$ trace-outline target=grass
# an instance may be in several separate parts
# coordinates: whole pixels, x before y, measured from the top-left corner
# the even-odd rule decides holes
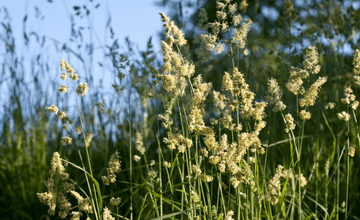
[[[123,111],[115,111],[111,103],[101,102],[97,91],[92,99],[87,92],[87,82],[91,93],[91,82],[79,72],[78,78],[68,62],[61,60],[61,69],[67,77],[54,81],[54,91],[58,92],[55,104],[38,98],[33,108],[35,113],[25,114],[24,105],[27,97],[20,93],[22,78],[15,75],[9,85],[13,106],[6,109],[1,136],[1,184],[1,212],[9,219],[55,218],[90,219],[338,219],[359,219],[359,156],[356,152],[360,146],[357,103],[360,59],[358,50],[354,50],[354,56],[350,58],[336,53],[335,49],[330,53],[315,43],[304,49],[302,54],[278,53],[266,57],[270,65],[276,65],[271,60],[279,59],[275,73],[258,72],[256,52],[247,35],[252,22],[248,20],[241,21],[237,10],[227,5],[219,6],[216,20],[224,25],[206,21],[203,10],[200,38],[191,50],[183,32],[165,14],[160,13],[166,35],[162,42],[163,66],[158,67],[150,39],[139,61],[132,61],[131,56],[112,51],[110,62],[119,81],[112,86],[122,103]],[[9,69],[17,65],[11,50],[8,56],[13,63],[8,64]],[[67,103],[71,100],[77,104],[70,110]],[[11,43],[11,35],[7,35],[3,42]],[[336,67],[343,75],[335,71],[334,61],[342,67]],[[207,66],[219,63],[206,73]],[[213,81],[209,74],[216,74],[218,78]],[[237,26],[227,26],[237,19]],[[228,36],[219,41],[218,36]],[[6,206],[8,199],[12,205]],[[335,108],[329,102],[335,103]]]

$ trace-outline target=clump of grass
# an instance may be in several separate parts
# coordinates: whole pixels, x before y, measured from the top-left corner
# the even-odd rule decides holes
[[[309,219],[313,217],[327,219],[352,218],[351,209],[355,204],[350,204],[351,172],[355,163],[352,159],[360,143],[356,112],[359,104],[351,86],[358,83],[359,50],[354,54],[354,76],[344,85],[344,97],[340,101],[348,106],[346,111],[334,112],[334,105],[321,96],[328,79],[321,67],[320,56],[317,46],[310,46],[304,52],[303,62],[289,68],[287,82],[281,86],[274,77],[268,79],[268,90],[262,94],[256,94],[244,73],[246,69],[240,67],[239,61],[254,52],[246,47],[247,35],[253,22],[249,19],[243,20],[237,9],[237,4],[230,1],[217,1],[216,20],[208,23],[205,9],[201,11],[200,34],[197,39],[199,46],[194,52],[200,57],[199,63],[206,63],[223,53],[232,63],[222,74],[221,89],[214,88],[212,82],[207,82],[197,70],[196,65],[186,54],[187,41],[182,30],[163,13],[159,13],[165,29],[166,39],[162,41],[163,66],[161,70],[151,69],[155,83],[162,83],[157,89],[157,98],[163,102],[164,111],[157,117],[162,123],[156,132],[157,149],[150,148],[148,132],[145,126],[139,126],[134,138],[133,123],[129,115],[127,159],[122,163],[118,152],[113,153],[106,167],[106,175],[102,175],[102,183],[97,180],[99,175],[93,173],[92,157],[89,152],[92,134],[85,134],[81,112],[78,106],[80,126],[76,128],[77,133],[83,136],[84,148],[79,150],[81,166],[61,158],[54,152],[49,180],[45,182],[49,192],[37,194],[41,201],[49,206],[49,214],[54,215],[58,207],[58,215],[63,218],[71,213],[74,219],[79,219],[81,215],[94,219],[135,219],[169,219]],[[60,77],[64,80],[70,76],[76,100],[88,91],[87,83],[80,83],[76,89],[72,83],[80,78],[68,63],[62,60],[61,69],[67,72]],[[83,189],[79,184],[65,182],[70,176],[64,172],[64,162],[84,173],[87,189]],[[121,190],[104,196],[104,187],[112,187],[110,183],[122,185],[129,192],[128,197],[114,198],[112,194],[121,194]],[[74,124],[64,111],[60,111],[56,106],[50,106],[46,110],[59,115],[65,130]],[[147,122],[146,112],[149,96],[141,95],[142,121]],[[76,198],[78,206],[72,209],[66,193]],[[62,144],[71,144],[72,136],[63,136]],[[62,84],[58,92],[67,93],[67,87]],[[220,34],[228,35],[230,39],[219,41]],[[277,133],[278,140],[269,139],[271,133]],[[283,97],[286,91],[291,100],[287,102]],[[291,3],[287,2],[286,6],[291,16]],[[116,176],[127,176],[128,182]],[[341,196],[340,191],[345,188],[347,193]],[[83,195],[74,190],[76,185]],[[334,125],[338,125],[338,131],[333,131]],[[346,176],[346,180],[341,180],[340,175]],[[126,204],[128,208],[118,208]],[[328,138],[321,138],[326,133]],[[85,154],[86,162],[82,159]]]

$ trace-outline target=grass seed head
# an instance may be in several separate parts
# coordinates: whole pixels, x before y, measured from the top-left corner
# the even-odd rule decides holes
[[[120,204],[121,200],[122,199],[118,197],[116,198],[112,197],[110,200],[110,205],[113,206],[118,206]]]
[[[303,120],[309,120],[311,117],[311,113],[304,110],[301,110],[299,114],[300,118]]]
[[[348,121],[349,121],[351,117],[350,114],[346,113],[348,112],[343,111],[339,113],[337,113],[339,119],[347,122]]]
[[[295,125],[294,120],[291,114],[289,113],[285,115],[285,122],[286,120],[287,128],[284,130],[288,133],[290,131],[294,130],[296,126],[296,123]]]
[[[351,146],[349,149],[349,153],[347,154],[351,157],[354,157],[355,155],[355,151],[356,151],[354,147]]]
[[[87,94],[87,92],[89,88],[88,86],[87,88],[87,83],[81,84],[83,83],[79,83],[78,87],[77,87],[76,91],[78,95],[83,96],[86,94]]]
[[[71,214],[72,216],[70,220],[80,220],[80,218],[82,215],[82,213],[78,211],[72,211]]]
[[[67,87],[64,85],[62,83],[60,88],[58,88],[59,92],[63,93],[67,93]]]
[[[53,113],[57,114],[59,110],[58,107],[57,107],[53,105],[51,105],[51,106],[46,108],[46,110],[52,113]]]
[[[139,160],[141,159],[140,156],[136,155],[134,155],[133,158],[135,162],[141,161]]]

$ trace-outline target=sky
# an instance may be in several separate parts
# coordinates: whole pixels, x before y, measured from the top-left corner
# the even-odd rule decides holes
[[[91,20],[96,31],[100,34],[102,34],[108,20],[108,14],[111,14],[111,22],[117,38],[122,39],[128,37],[133,41],[140,45],[146,45],[147,38],[151,35],[155,37],[162,28],[159,12],[165,9],[154,5],[154,0],[106,0],[102,1],[98,0],[93,0],[92,3],[88,0],[52,0],[52,4],[47,0],[0,0],[0,6],[5,6],[11,17],[14,30],[16,35],[22,36],[22,22],[25,15],[28,14],[28,23],[32,25],[28,28],[39,31],[47,36],[54,38],[60,41],[66,41],[70,34],[70,24],[69,13],[74,14],[73,6],[81,6],[86,5],[90,8],[100,3],[94,15],[91,13]],[[39,9],[44,17],[40,24],[34,23],[35,7]]]
[[[82,70],[83,66],[80,61],[73,56],[69,57],[66,53],[59,54],[55,48],[53,41],[60,42],[57,46],[62,46],[64,42],[76,52],[76,46],[69,44],[69,40],[71,33],[71,24],[70,15],[75,15],[74,6],[80,6],[81,14],[85,14],[84,5],[90,9],[90,15],[88,21],[85,15],[82,20],[79,16],[74,16],[76,25],[93,26],[94,32],[93,31],[94,52],[93,71],[94,85],[89,85],[90,88],[98,87],[101,79],[103,87],[107,87],[110,93],[115,93],[111,86],[115,81],[115,77],[112,73],[104,71],[97,63],[103,61],[104,50],[98,48],[104,45],[110,45],[117,38],[121,48],[124,44],[127,36],[135,46],[145,51],[147,42],[151,35],[153,38],[154,51],[160,53],[160,43],[159,34],[163,29],[159,12],[166,12],[164,8],[155,5],[154,0],[43,0],[0,0],[0,22],[10,22],[15,37],[16,51],[25,56],[24,63],[30,64],[31,58],[40,53],[44,54],[51,65],[52,71],[50,71],[53,75],[52,79],[58,79],[57,83],[59,87],[62,82],[60,78],[60,59],[63,58],[68,61],[79,75],[82,82],[84,83],[84,79]],[[33,31],[42,36],[46,36],[47,42],[46,51],[40,51],[39,46],[29,47],[25,46],[23,37],[24,19],[25,15],[27,15],[25,30],[32,42],[36,38],[29,34]],[[110,19],[115,38],[111,40],[109,31],[106,26]],[[89,40],[90,33],[85,30],[83,35],[86,40]],[[0,100],[4,101],[5,92],[3,87]],[[7,10],[10,17],[4,17],[4,6]],[[28,81],[33,80],[30,75]],[[101,4],[95,9],[98,3]]]
[[[120,44],[124,43],[125,36],[127,37],[136,45],[141,49],[145,49],[147,41],[152,35],[155,50],[159,52],[160,48],[158,33],[162,31],[162,26],[159,12],[165,9],[155,5],[154,0],[107,0],[103,1],[97,0],[62,0],[32,0],[0,0],[1,11],[5,6],[9,13],[14,34],[16,41],[17,48],[20,52],[24,50],[23,39],[23,24],[24,16],[27,15],[27,33],[34,31],[40,35],[44,35],[49,39],[53,39],[62,42],[68,42],[70,35],[71,28],[70,24],[70,14],[75,14],[74,6],[78,6],[82,7],[84,5],[91,9],[100,3],[99,7],[95,10],[91,10],[89,21],[75,16],[77,24],[83,23],[85,26],[91,23],[96,33],[94,36],[95,47],[100,45],[111,44],[109,31],[105,32],[106,25],[109,20],[109,14],[111,17],[111,23],[114,33]],[[38,16],[44,19],[36,19],[36,13],[41,14]],[[51,51],[48,51],[48,55],[52,56]],[[4,21],[4,18],[0,18],[0,21]]]

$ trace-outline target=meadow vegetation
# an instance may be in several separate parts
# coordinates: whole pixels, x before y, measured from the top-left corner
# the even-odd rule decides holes
[[[289,0],[285,0],[281,6],[282,12],[278,19],[279,25],[270,40],[259,36],[256,14],[246,11],[258,7],[243,0],[208,1],[194,15],[194,29],[189,34],[189,40],[182,24],[163,13],[158,13],[165,30],[161,44],[161,61],[157,60],[150,37],[146,50],[136,57],[128,40],[127,52],[120,53],[117,40],[107,47],[104,56],[117,81],[112,85],[114,94],[112,103],[105,103],[99,88],[92,88],[91,70],[86,67],[86,59],[78,54],[74,59],[81,59],[85,75],[70,60],[62,59],[52,86],[57,98],[50,101],[39,95],[34,103],[26,102],[25,88],[14,48],[10,25],[2,24],[7,33],[0,37],[6,48],[3,72],[12,74],[8,84],[12,103],[11,107],[4,106],[0,154],[0,185],[4,190],[1,194],[1,212],[10,219],[198,219],[360,219],[359,154],[360,140],[358,118],[360,75],[360,53],[355,40],[358,36],[356,22],[360,12],[349,6],[344,14],[345,4],[313,2],[311,6],[296,6]],[[322,21],[323,14],[328,20],[314,27],[310,18],[306,17],[307,28],[298,28],[300,35],[292,33],[303,17],[299,12],[306,11],[312,16],[314,8],[318,10],[318,19]],[[352,56],[344,54],[342,50],[345,43],[351,43]],[[49,64],[38,61],[33,69],[45,70]],[[33,72],[34,84],[38,83],[38,74]],[[65,44],[61,50],[73,53]],[[75,107],[69,107],[68,100],[73,100]],[[307,43],[301,40],[307,36]],[[42,89],[34,90],[40,94]]]

